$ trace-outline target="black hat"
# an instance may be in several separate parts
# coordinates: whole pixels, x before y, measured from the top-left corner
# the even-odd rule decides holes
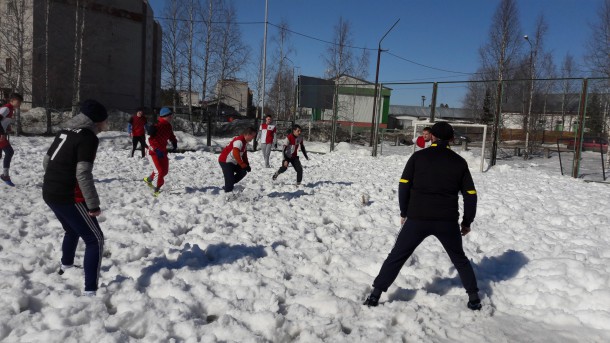
[[[102,104],[95,100],[87,99],[81,103],[80,111],[88,117],[95,123],[102,122],[106,120],[108,116],[106,108]]]
[[[452,140],[454,137],[454,131],[452,126],[447,122],[436,122],[431,128],[431,134],[435,136],[438,139],[448,141]]]

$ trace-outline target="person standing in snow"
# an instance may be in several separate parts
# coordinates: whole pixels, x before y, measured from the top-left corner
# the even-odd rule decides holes
[[[425,127],[422,131],[422,135],[412,139],[413,140],[404,140],[403,143],[409,146],[416,144],[415,145],[415,151],[418,151],[427,148],[431,145],[431,128],[429,127]]]
[[[139,142],[143,159],[145,156],[145,149],[149,147],[146,145],[145,135],[146,131],[145,128],[147,121],[146,117],[142,108],[138,108],[135,115],[132,116],[129,120],[129,124],[128,129],[129,133],[132,138],[132,147],[131,156],[132,158]]]
[[[266,115],[265,119],[265,123],[261,124],[259,130],[259,138],[261,142],[261,150],[263,154],[265,162],[265,167],[270,168],[269,160],[272,147],[275,142],[276,126],[272,124],[272,115]]]
[[[24,98],[18,93],[14,93],[9,96],[9,102],[0,108],[0,158],[3,152],[4,157],[3,164],[3,172],[0,176],[0,179],[8,185],[13,187],[15,186],[10,177],[9,172],[11,161],[14,154],[14,151],[8,139],[8,134],[14,113],[15,109],[19,109]]]
[[[167,145],[169,140],[172,144],[172,151],[176,151],[177,147],[177,140],[174,134],[172,126],[170,122],[173,115],[172,111],[169,108],[165,107],[160,110],[158,122],[149,129],[149,152],[156,169],[149,176],[144,178],[144,180],[151,188],[154,187],[154,196],[158,196],[164,183],[164,177],[168,174],[169,168],[169,163]],[[156,186],[152,183],[157,175],[157,181]]]
[[[401,221],[402,227],[397,237],[393,248],[384,262],[378,275],[372,284],[374,288],[364,304],[370,306],[377,306],[382,292],[386,292],[399,273],[403,265],[417,247],[426,237],[433,235],[440,241],[456,269],[469,297],[467,307],[473,310],[480,310],[481,306],[476,278],[472,267],[463,249],[461,236],[468,234],[476,213],[477,193],[466,161],[448,147],[448,142],[453,139],[454,132],[452,126],[446,122],[437,122],[431,129],[433,143],[430,148],[415,152],[409,159],[405,167],[399,183],[399,197]],[[462,193],[464,204],[464,211],[462,223],[458,224],[459,216],[458,193]]]
[[[309,160],[301,135],[302,129],[300,126],[295,124],[292,128],[292,132],[284,139],[282,146],[283,158],[282,165],[277,172],[273,175],[272,179],[276,180],[278,176],[286,171],[290,163],[297,173],[297,181],[296,186],[300,185],[303,177],[303,169],[297,154],[300,147],[305,158]]]
[[[218,159],[221,168],[223,173],[225,183],[224,188],[225,193],[229,193],[233,191],[234,185],[243,179],[247,173],[251,171],[251,167],[249,164],[247,153],[247,144],[255,138],[256,134],[256,129],[252,127],[249,127],[244,130],[240,136],[234,137],[230,143],[223,149]]]
[[[85,287],[83,295],[94,296],[97,290],[104,243],[104,236],[96,217],[101,214],[99,197],[93,179],[92,171],[99,141],[97,134],[105,128],[108,115],[105,106],[94,100],[85,100],[81,105],[80,113],[69,121],[64,129],[59,132],[44,157],[43,166],[45,171],[43,185],[43,199],[54,213],[65,231],[62,246],[61,264],[59,274],[63,274],[65,270],[73,266],[75,254],[79,239],[82,238],[86,245],[84,259]]]

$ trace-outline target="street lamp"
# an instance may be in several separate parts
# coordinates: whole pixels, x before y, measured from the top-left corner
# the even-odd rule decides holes
[[[530,86],[528,110],[526,114],[526,118],[524,128],[526,132],[525,144],[525,148],[524,159],[528,159],[530,151],[529,134],[530,131],[529,128],[531,125],[530,120],[531,122],[531,114],[533,98],[533,94],[534,86],[533,88],[534,71],[533,46],[528,36],[529,35],[524,35],[524,38],[528,43],[530,47]]]
[[[377,141],[375,120],[376,118],[377,100],[379,88],[379,84],[378,81],[379,77],[379,73],[380,59],[382,50],[381,48],[381,44],[383,40],[395,26],[399,21],[401,19],[398,19],[383,36],[380,40],[378,44],[378,50],[376,71],[374,95],[373,110],[371,126],[372,130],[371,131],[371,137],[370,144],[373,148],[372,156],[376,156]],[[372,145],[375,141],[375,146]]]
[[[422,107],[425,107],[425,102],[426,98],[423,94],[421,97],[422,101]]]

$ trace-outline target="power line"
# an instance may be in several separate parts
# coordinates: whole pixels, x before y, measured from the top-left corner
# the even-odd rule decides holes
[[[422,64],[405,58],[389,52],[385,51],[386,53],[399,59],[410,63],[424,67],[430,69],[446,72],[465,75],[476,75],[481,73],[462,72],[438,68]]]
[[[210,22],[203,20],[188,19],[176,18],[162,17],[154,16],[153,19],[171,20],[185,22],[205,23],[216,24],[227,24],[232,23],[230,24],[246,25],[263,24],[266,22],[240,22],[230,21],[232,22],[224,21],[210,21]]]
[[[267,23],[270,25],[282,30],[304,37],[321,42],[328,44],[339,46],[343,46],[348,48],[357,49],[363,50],[376,51],[376,49],[355,46],[349,45],[345,45],[339,44],[318,38],[308,35],[301,33],[285,28],[279,26],[272,23]]]

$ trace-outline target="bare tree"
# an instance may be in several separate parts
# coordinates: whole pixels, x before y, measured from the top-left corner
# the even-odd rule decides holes
[[[178,100],[179,88],[182,77],[183,56],[181,54],[180,48],[184,41],[183,31],[180,24],[182,3],[177,0],[168,0],[163,11],[165,17],[163,31],[162,57],[163,59],[162,67],[165,73],[166,77],[164,81],[164,87],[168,88],[172,96],[172,104],[174,113],[178,105]]]
[[[228,4],[221,12],[225,22],[219,26],[219,35],[216,48],[213,51],[213,68],[216,72],[217,80],[217,95],[218,103],[216,115],[218,115],[220,110],[220,102],[224,97],[225,80],[231,78],[236,78],[237,74],[242,71],[248,59],[248,51],[247,47],[242,40],[241,32],[236,22],[236,11],[233,4]]]
[[[602,4],[598,12],[598,21],[591,25],[592,34],[587,44],[587,48],[588,52],[586,56],[586,62],[593,72],[600,76],[610,78],[610,0],[605,0]]]
[[[31,94],[30,84],[24,81],[31,78],[31,55],[26,53],[32,49],[33,41],[32,33],[27,26],[32,20],[32,2],[24,0],[12,0],[7,3],[7,5],[0,14],[2,18],[0,33],[0,46],[2,46],[2,50],[1,54],[5,56],[6,60],[6,64],[1,71],[5,79],[12,90],[27,96]],[[17,134],[22,134],[22,129],[20,111],[16,111],[16,130]]]
[[[329,78],[336,78],[341,75],[354,75],[354,55],[351,46],[353,41],[352,36],[351,26],[350,22],[340,17],[338,22],[334,27],[333,39],[332,40],[333,44],[329,45],[323,58],[326,66],[325,76]]]
[[[73,85],[72,108],[72,115],[74,116],[78,114],[79,108],[81,84],[83,47],[86,9],[87,4],[87,0],[76,0],[75,13],[75,36],[73,76]]]
[[[199,1],[189,0],[186,6],[186,11],[188,15],[188,20],[183,21],[185,27],[183,29],[185,33],[185,57],[187,66],[187,96],[189,120],[191,124],[191,130],[194,131],[192,114],[192,98],[193,84],[194,62],[194,45],[197,34],[195,24],[195,16],[199,11]]]
[[[291,62],[289,56],[295,51],[289,41],[290,37],[289,26],[285,19],[278,24],[278,33],[271,38],[276,47],[276,51],[274,60],[271,66],[277,66],[272,74],[273,83],[268,94],[270,103],[275,104],[275,113],[278,119],[287,119],[291,117],[292,113],[293,94],[294,85],[293,70],[286,69],[287,62]]]
[[[519,57],[523,42],[517,7],[515,0],[502,0],[497,9],[493,17],[489,35],[489,40],[480,48],[479,53],[483,70],[494,73],[497,80],[503,80],[510,76],[508,75],[514,63]]]
[[[44,93],[44,100],[46,120],[46,134],[52,134],[52,118],[50,106],[49,91],[49,26],[49,22],[51,7],[51,0],[46,0],[45,3],[45,50],[44,54],[45,58],[45,71],[44,80],[45,84]]]

